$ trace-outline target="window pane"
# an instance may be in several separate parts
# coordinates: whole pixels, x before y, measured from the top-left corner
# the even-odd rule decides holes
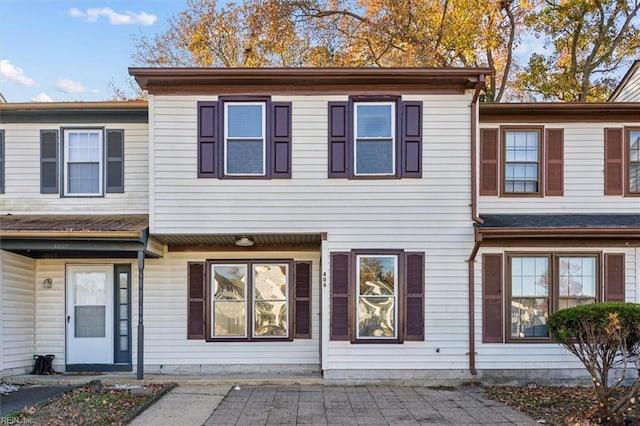
[[[120,305],[120,318],[123,319],[128,319],[128,312],[127,305]]]
[[[246,310],[244,301],[238,302],[216,301],[214,304],[214,315],[213,322],[214,324],[212,334],[215,337],[242,337],[246,336],[245,327]]]
[[[548,258],[524,257],[513,257],[511,260],[511,275],[512,297],[548,297],[549,293],[549,289]]]
[[[98,132],[70,132],[68,135],[67,160],[73,162],[93,162],[100,161],[100,137]]]
[[[96,194],[100,193],[99,168],[99,163],[83,164],[76,164],[70,163],[68,166],[68,178],[69,186],[68,191],[72,194]]]
[[[630,192],[640,192],[640,162],[636,163],[631,163],[629,172],[630,176],[629,175]]]
[[[227,151],[227,174],[250,174],[259,175],[264,174],[264,162],[263,141],[232,140],[228,140],[226,145]]]
[[[264,301],[256,301],[255,306],[255,327],[254,336],[259,337],[288,337],[288,305],[286,301],[278,302],[272,301],[268,302]]]
[[[505,143],[505,192],[539,192],[539,143],[537,131],[508,131],[504,133]]]
[[[357,118],[357,133],[356,138],[370,138],[375,137],[388,138],[392,138],[392,105],[378,105],[356,104]]]
[[[396,273],[396,256],[359,256],[359,295],[394,295],[396,291],[395,273]]]
[[[262,138],[263,134],[262,111],[263,105],[249,105],[227,104],[226,114],[227,112],[226,126],[227,136],[231,138]]]
[[[123,351],[128,351],[128,336],[121,336],[120,339],[120,350]]]
[[[75,337],[105,337],[105,306],[74,306],[75,322],[74,326],[75,331]]]
[[[393,153],[394,149],[392,140],[376,141],[367,140],[367,141],[358,140],[356,143],[356,174],[394,174]]]
[[[549,300],[546,298],[517,298],[513,297],[511,304],[511,337],[548,337],[547,325],[546,324],[549,312]]]
[[[631,161],[635,162],[640,161],[640,131],[631,131],[629,137],[630,135],[630,153],[629,157]]]
[[[255,298],[257,300],[286,300],[288,292],[287,289],[287,265],[254,265],[254,276]]]
[[[233,300],[244,301],[245,297],[245,293],[247,272],[247,265],[213,265],[214,286],[213,291],[215,301],[222,300]]]
[[[395,308],[395,297],[360,297],[358,309],[358,337],[396,337]]]
[[[559,260],[559,270],[560,280],[559,293],[560,297],[585,298],[591,300],[595,300],[596,294],[596,259],[593,257],[561,257]]]

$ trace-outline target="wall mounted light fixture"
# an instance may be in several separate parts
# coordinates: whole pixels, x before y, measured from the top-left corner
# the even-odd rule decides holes
[[[236,240],[235,243],[237,246],[242,247],[250,247],[254,245],[254,241],[250,239],[250,238],[246,236],[242,236],[242,237]]]
[[[52,288],[53,281],[52,278],[45,278],[42,283],[43,287],[43,288],[48,289]]]

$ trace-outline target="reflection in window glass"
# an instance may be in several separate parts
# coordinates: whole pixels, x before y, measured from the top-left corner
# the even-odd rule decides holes
[[[256,337],[287,337],[289,332],[288,321],[288,265],[255,264],[253,268],[254,272],[254,328],[253,335]]]
[[[509,193],[535,193],[539,192],[539,155],[540,151],[539,136],[539,132],[535,131],[504,131],[505,145],[505,191]]]
[[[397,337],[397,290],[398,286],[397,279],[397,256],[387,256],[383,255],[373,256],[358,255],[357,260],[357,277],[358,289],[357,308],[358,338],[393,338]]]
[[[511,257],[511,275],[510,279],[511,285],[511,337],[548,337],[547,320],[550,308],[549,285],[549,257]]]
[[[395,127],[395,103],[355,103],[355,174],[360,175],[393,175],[395,171],[395,143],[394,139]]]
[[[212,328],[211,333],[212,337],[246,337],[246,299],[247,269],[246,265],[238,264],[240,265],[212,265],[213,286],[212,293]]]
[[[563,309],[596,302],[596,258],[592,257],[559,257],[559,309]]]
[[[225,103],[225,173],[231,175],[265,175],[265,115],[263,103]]]

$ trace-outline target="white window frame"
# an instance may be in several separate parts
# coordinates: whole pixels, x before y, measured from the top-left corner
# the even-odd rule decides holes
[[[358,254],[356,257],[356,278],[355,282],[356,290],[355,304],[356,320],[355,327],[357,340],[396,340],[399,336],[399,278],[398,274],[399,266],[399,255],[379,254]],[[361,336],[359,328],[360,320],[360,312],[359,307],[361,298],[371,298],[374,297],[393,297],[395,301],[394,306],[394,336]],[[360,266],[362,258],[390,258],[394,260],[394,295],[382,295],[378,296],[364,295],[360,295],[360,276],[361,268]]]
[[[397,143],[396,138],[396,102],[354,102],[353,133],[354,131],[353,152],[353,168],[354,176],[396,176],[396,155],[397,157],[396,147]],[[358,110],[361,105],[372,106],[391,106],[391,130],[392,159],[392,168],[391,173],[358,173],[357,168],[357,160],[358,156],[357,151],[357,145],[359,140],[374,141],[385,141],[390,138],[384,137],[360,137],[358,134]]]
[[[266,133],[266,102],[224,102],[224,174],[228,176],[266,176],[266,146],[267,142]],[[241,140],[262,141],[262,173],[228,173],[228,149],[227,144],[229,140]],[[261,106],[261,114],[262,124],[261,128],[262,134],[261,138],[239,137],[228,137],[228,110],[229,106]]]
[[[543,130],[536,128],[507,128],[503,130],[504,144],[504,171],[503,186],[505,194],[526,195],[537,195],[542,194],[542,171],[544,158],[543,155]],[[508,139],[508,135],[512,134],[515,141],[516,135],[522,133],[535,133],[537,138],[537,159],[535,162],[529,161],[507,161]],[[507,189],[507,182],[513,182],[518,181],[515,179],[507,180],[507,169],[509,164],[520,165],[537,164],[537,174],[536,179],[537,191],[514,191]],[[532,182],[525,179],[524,182]]]
[[[211,297],[209,302],[211,311],[210,318],[211,329],[209,332],[211,339],[246,339],[248,336],[248,326],[249,328],[248,319],[249,319],[248,312],[248,292],[250,288],[249,281],[249,274],[252,273],[252,269],[249,264],[240,262],[241,263],[215,263],[210,265],[211,278],[208,284],[211,288]],[[215,292],[214,282],[215,280],[215,267],[244,267],[247,272],[244,283],[244,301],[243,301],[245,313],[245,321],[244,334],[240,335],[228,336],[229,335],[219,336],[215,335],[215,305],[216,301],[214,296]]]
[[[104,196],[104,169],[105,165],[104,156],[104,129],[82,128],[70,128],[68,129],[64,129],[64,150],[63,179],[63,192],[65,196],[80,197],[87,197]],[[81,164],[86,162],[69,161],[69,133],[81,133],[98,134],[98,172],[99,180],[98,185],[99,191],[95,193],[78,193],[70,192],[69,185],[69,172],[68,168],[69,164]],[[89,163],[94,164],[94,162]]]
[[[289,264],[284,263],[252,262],[251,269],[252,276],[251,277],[252,304],[251,319],[252,337],[255,339],[272,339],[276,338],[278,339],[287,338],[290,336],[292,324],[292,318],[290,318],[291,288]],[[262,266],[285,267],[286,289],[285,297],[287,320],[287,331],[286,335],[280,336],[264,336],[256,335],[256,306],[257,302],[256,291],[255,274],[257,266]],[[272,299],[261,299],[267,301]],[[273,299],[274,302],[277,299]]]

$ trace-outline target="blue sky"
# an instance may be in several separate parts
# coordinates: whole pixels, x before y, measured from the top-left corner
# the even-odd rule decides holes
[[[185,8],[187,0],[0,0],[0,91],[9,102],[96,100],[105,100],[113,97],[113,90],[108,87],[109,81],[118,87],[130,90],[127,68],[132,65],[133,36],[139,33],[153,35],[167,28],[169,18]]]

